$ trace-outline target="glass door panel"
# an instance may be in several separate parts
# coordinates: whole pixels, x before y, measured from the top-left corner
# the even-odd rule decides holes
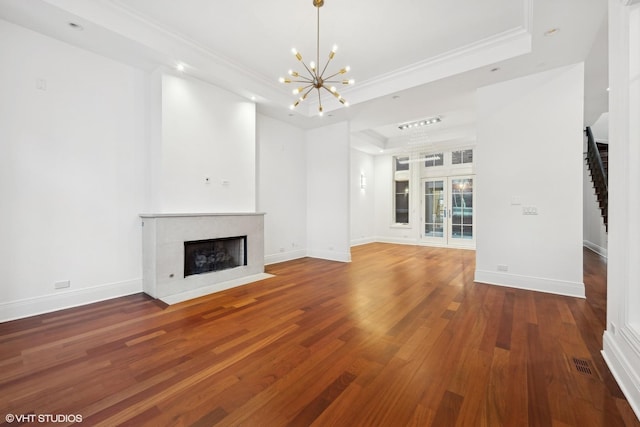
[[[473,247],[475,243],[474,226],[474,179],[471,175],[462,177],[447,177],[424,180],[423,217],[424,230],[422,236],[423,241],[430,243],[447,246],[466,247]]]
[[[454,178],[450,179],[451,208],[451,230],[450,237],[453,239],[473,239],[473,178]]]
[[[424,223],[425,227],[424,236],[442,238],[444,237],[445,223],[445,210],[444,205],[445,201],[444,184],[444,180],[437,180],[433,181],[425,181],[425,193],[424,204],[425,208],[424,217]]]

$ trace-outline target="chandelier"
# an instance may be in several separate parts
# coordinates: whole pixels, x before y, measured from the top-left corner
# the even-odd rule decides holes
[[[350,69],[349,65],[330,75],[325,76],[326,69],[331,61],[334,57],[338,47],[334,45],[329,54],[328,59],[321,71],[319,65],[320,13],[320,9],[324,4],[324,0],[313,0],[313,4],[317,9],[317,42],[316,61],[311,61],[308,66],[304,61],[301,54],[294,48],[292,52],[296,58],[305,68],[306,72],[301,74],[293,70],[288,70],[289,78],[279,78],[281,83],[295,83],[300,85],[293,90],[293,94],[301,96],[289,107],[292,109],[296,108],[301,102],[305,100],[313,89],[317,89],[319,108],[319,115],[323,116],[323,109],[321,95],[322,90],[325,90],[333,95],[342,105],[349,106],[348,102],[341,96],[333,84],[354,85],[354,79],[340,79],[340,75],[346,74]]]

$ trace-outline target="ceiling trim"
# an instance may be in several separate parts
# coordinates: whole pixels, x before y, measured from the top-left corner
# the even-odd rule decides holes
[[[515,28],[438,56],[427,59],[385,74],[377,78],[357,83],[354,87],[347,88],[340,93],[353,105],[386,95],[429,83],[443,78],[458,74],[532,52],[532,35],[524,26]],[[317,115],[318,103],[313,99],[300,111],[307,116]],[[343,108],[338,102],[330,105],[323,105],[325,112]]]
[[[392,71],[376,78],[357,82],[355,86],[349,87],[341,91],[342,95],[353,105],[425,84],[447,77],[475,69],[532,52],[533,0],[521,0],[523,5],[522,25],[447,52]],[[306,105],[297,108],[298,112],[309,117],[317,115],[318,107],[318,102],[311,98]],[[328,105],[323,105],[324,112],[329,112],[337,109],[344,108],[341,104],[332,102]]]
[[[147,49],[148,56],[156,58],[157,66],[175,67],[179,61],[185,65],[188,72],[203,80],[217,85],[221,85],[234,92],[240,92],[245,88],[247,93],[239,93],[244,96],[258,95],[266,99],[274,97],[276,102],[283,102],[287,99],[284,95],[279,98],[279,85],[262,75],[254,72],[226,57],[214,52],[193,40],[141,15],[121,0],[88,1],[70,0],[40,0],[79,17],[105,29],[120,37],[124,37]]]
[[[90,2],[74,0],[42,0],[89,20],[121,36],[127,37],[164,58],[165,62],[157,65],[176,66],[178,61],[186,65],[188,73],[208,82],[225,87],[231,91],[247,97],[256,96],[263,102],[285,108],[291,103],[290,95],[276,82],[230,59],[208,49],[192,39],[140,14],[123,0],[105,0],[98,2]],[[346,88],[342,91],[344,97],[353,105],[393,93],[429,83],[444,78],[531,52],[532,44],[531,29],[532,0],[521,0],[523,4],[522,25],[434,57],[429,58],[369,80],[358,82],[354,87]],[[295,113],[308,117],[317,116],[318,104],[317,99],[309,99],[307,103],[298,107]],[[328,102],[324,109],[327,113],[343,107],[338,102]]]

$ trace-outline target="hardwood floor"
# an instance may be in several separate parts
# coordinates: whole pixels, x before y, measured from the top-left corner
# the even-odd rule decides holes
[[[273,278],[169,307],[140,294],[7,323],[0,324],[0,414],[79,414],[85,425],[222,426],[640,426],[636,418],[600,356],[606,304],[606,266],[600,257],[585,250],[586,300],[473,283],[475,252],[388,244],[370,244],[353,248],[351,264],[307,258],[267,267]]]

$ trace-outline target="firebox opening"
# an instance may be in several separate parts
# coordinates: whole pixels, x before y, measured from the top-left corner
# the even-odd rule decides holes
[[[184,242],[184,277],[196,274],[200,274],[224,270],[247,265],[247,236],[238,236],[222,238]]]

